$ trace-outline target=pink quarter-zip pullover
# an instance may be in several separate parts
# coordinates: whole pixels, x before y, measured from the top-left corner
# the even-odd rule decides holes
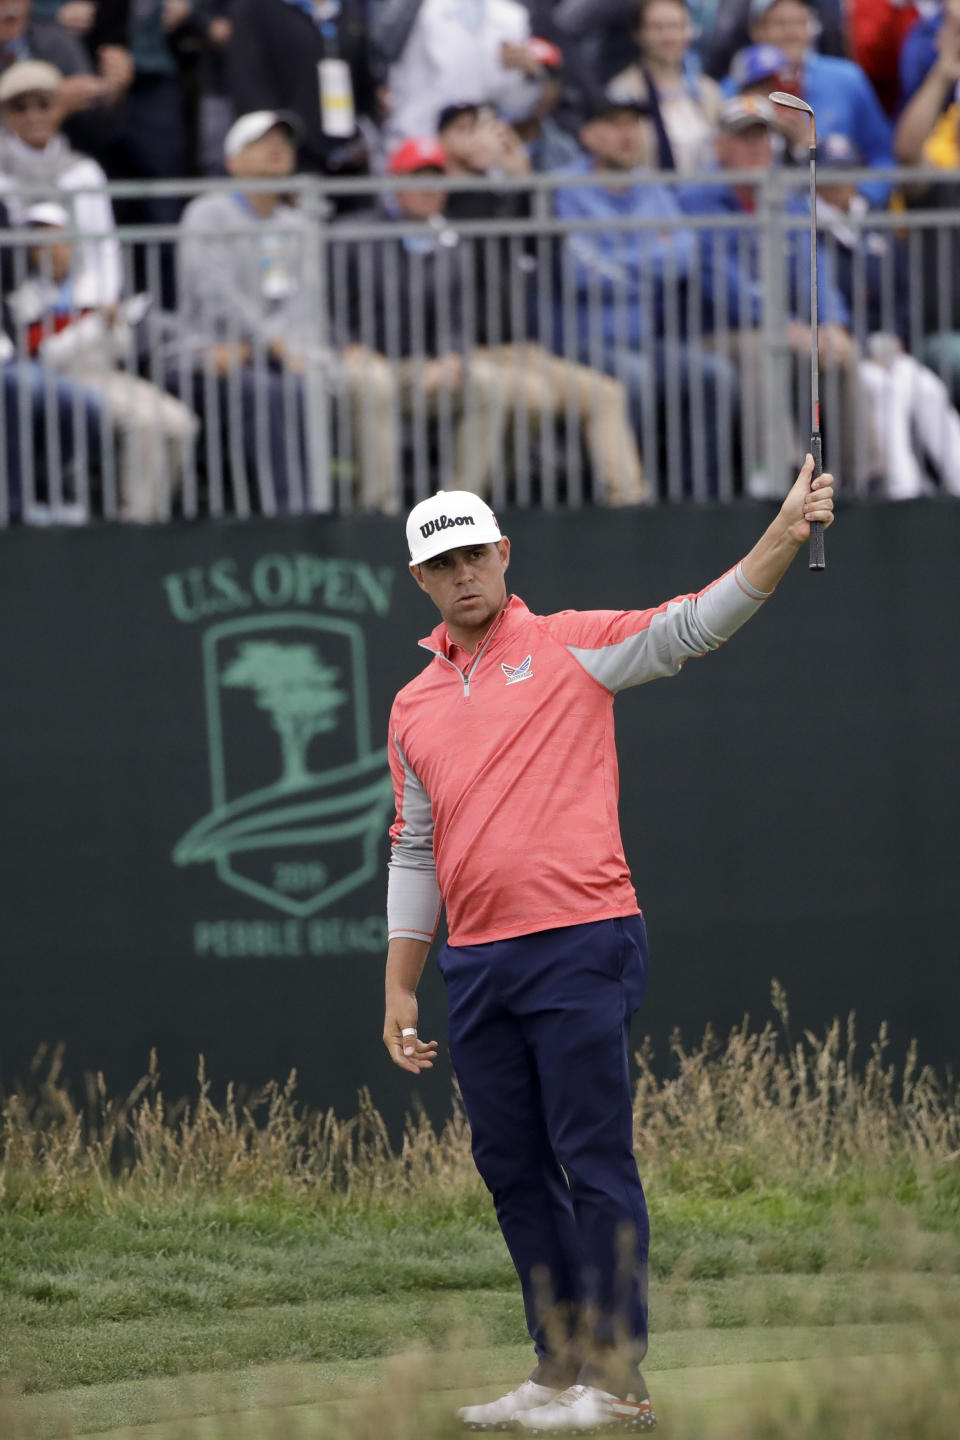
[[[546,616],[534,615],[516,595],[510,598],[473,657],[453,645],[442,623],[420,645],[434,653],[428,666],[397,694],[390,714],[388,751],[396,798],[388,888],[389,935],[431,940],[445,903],[450,945],[474,944],[637,913],[637,900],[622,847],[617,808],[619,782],[612,704],[618,690],[677,673],[686,660],[716,648],[758,609],[765,596],[748,584],[738,566],[699,594],[679,597],[646,611],[565,611]]]

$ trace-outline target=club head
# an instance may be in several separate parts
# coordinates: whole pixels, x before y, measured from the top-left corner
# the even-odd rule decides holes
[[[788,92],[777,91],[770,93],[768,97],[769,101],[775,104],[798,110],[813,116],[814,112],[811,106],[799,97]]]

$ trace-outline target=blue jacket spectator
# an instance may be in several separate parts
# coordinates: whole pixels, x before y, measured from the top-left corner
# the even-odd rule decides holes
[[[893,167],[892,128],[866,75],[853,61],[820,54],[812,48],[814,30],[811,0],[751,0],[751,37],[755,43],[776,46],[786,55],[793,81],[783,86],[799,94],[815,109],[819,133],[844,134],[862,154],[868,167]],[[888,182],[872,182],[861,188],[873,206],[886,205],[891,190]],[[738,85],[728,77],[724,84],[725,93],[733,95]]]
[[[719,482],[717,447],[708,438],[717,435],[718,395],[729,409],[737,382],[732,361],[687,342],[685,330],[690,285],[696,286],[699,271],[697,242],[672,191],[637,169],[649,165],[657,147],[649,107],[610,88],[590,96],[579,135],[588,158],[559,173],[574,176],[610,171],[609,185],[560,187],[555,198],[557,218],[573,223],[562,248],[557,333],[566,355],[612,374],[624,384],[649,480],[655,486],[661,461],[667,472],[666,493],[672,497],[717,495]],[[610,226],[578,230],[576,224],[600,221]]]
[[[648,314],[653,320],[656,333],[662,333],[665,286],[685,282],[696,257],[696,241],[691,229],[683,227],[683,213],[674,190],[648,180],[615,190],[593,187],[563,187],[556,193],[556,215],[563,220],[616,221],[622,228],[571,235],[565,247],[578,298],[580,335],[589,335],[599,304],[603,339],[609,343],[639,346],[652,337],[645,329]],[[588,157],[558,173],[569,175],[588,174],[596,167]],[[626,227],[622,222],[661,220],[664,224],[658,229]]]
[[[701,231],[702,265],[706,280],[704,287],[704,329],[711,330],[720,316],[731,329],[761,325],[763,312],[762,235],[758,226]],[[805,227],[787,230],[787,301],[790,319],[808,321],[810,313],[810,235]],[[726,185],[683,186],[677,197],[685,214],[701,216],[727,216],[752,213],[736,190]],[[818,241],[818,314],[821,325],[849,326],[851,313],[837,281],[836,269],[823,238]],[[809,201],[805,194],[792,193],[785,206],[787,216],[809,216]]]

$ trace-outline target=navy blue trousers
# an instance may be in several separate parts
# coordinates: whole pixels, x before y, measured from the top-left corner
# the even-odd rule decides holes
[[[649,1226],[645,1200],[633,1153],[632,1096],[628,1062],[629,1022],[645,991],[648,962],[643,917],[631,916],[473,946],[443,946],[437,960],[448,989],[450,1051],[471,1128],[475,1163],[494,1200],[499,1223],[521,1282],[528,1328],[541,1361],[548,1361],[576,1338],[583,1353],[624,1343],[638,1360],[646,1351]]]

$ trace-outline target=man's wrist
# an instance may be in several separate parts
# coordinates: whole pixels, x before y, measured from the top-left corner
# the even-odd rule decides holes
[[[803,542],[793,532],[791,524],[782,514],[778,515],[772,523],[768,532],[775,547],[791,554],[795,554],[802,548]]]
[[[416,999],[416,988],[399,982],[388,980],[385,986],[385,994],[388,1002]]]

